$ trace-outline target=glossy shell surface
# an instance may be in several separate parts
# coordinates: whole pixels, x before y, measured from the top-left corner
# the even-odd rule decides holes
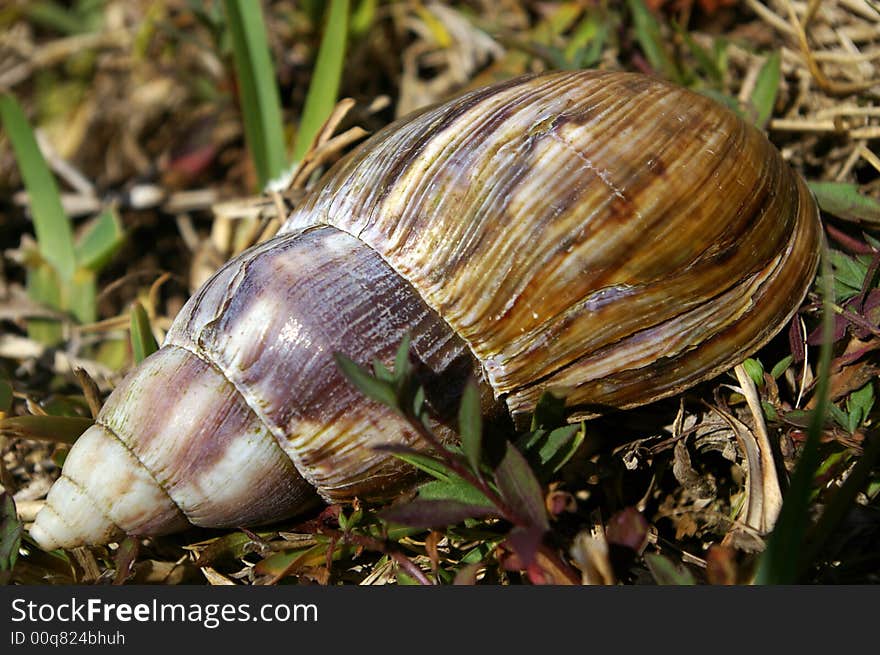
[[[125,534],[162,534],[186,527],[255,525],[290,517],[317,502],[386,497],[407,483],[410,473],[376,444],[419,444],[410,427],[390,410],[368,401],[346,383],[333,363],[332,352],[342,352],[364,365],[377,358],[389,364],[404,333],[413,334],[412,355],[439,418],[435,428],[447,439],[461,389],[471,375],[482,381],[485,396],[505,405],[514,417],[526,416],[544,389],[564,394],[574,415],[638,405],[679,392],[738,363],[772,337],[794,314],[815,272],[820,232],[816,207],[804,184],[761,133],[701,95],[644,76],[601,72],[569,72],[522,78],[472,92],[385,128],[333,168],[290,217],[280,235],[230,262],[193,296],[177,318],[162,348],[131,373],[111,395],[94,425],[76,443],[31,532],[43,548],[113,541]]]
[[[761,133],[709,99],[679,87],[636,74],[581,72],[545,75],[480,90],[381,132],[332,173],[319,190],[300,206],[288,222],[288,229],[324,222],[354,235],[382,255],[468,343],[482,363],[496,393],[505,396],[512,412],[528,412],[544,389],[564,391],[570,405],[630,407],[672,394],[737,363],[771,337],[794,312],[816,268],[819,230],[817,209],[805,185]]]

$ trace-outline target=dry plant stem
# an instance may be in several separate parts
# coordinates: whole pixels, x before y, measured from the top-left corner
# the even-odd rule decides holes
[[[759,397],[754,382],[745,370],[742,364],[735,366],[735,371],[755,423],[755,435],[760,456],[763,503],[761,530],[768,532],[773,528],[782,505],[782,497],[773,456],[772,448],[764,419]]]
[[[20,521],[24,523],[32,523],[37,513],[45,504],[45,500],[18,500],[16,503],[16,510]]]
[[[880,157],[867,147],[867,145],[863,142],[857,150],[858,154],[876,170],[880,173]],[[876,109],[880,110],[880,106]]]
[[[860,153],[859,148],[855,148],[850,152],[845,161],[841,166],[837,173],[833,177],[834,181],[846,181],[854,168],[860,157]],[[863,146],[864,141],[860,142]]]
[[[802,54],[806,61],[809,71],[822,90],[830,95],[846,95],[870,89],[878,83],[873,81],[854,83],[839,83],[828,79],[813,56],[808,41],[806,33],[806,26],[811,16],[809,10],[803,22],[798,19],[794,6],[790,0],[786,0],[785,4]]]
[[[322,526],[319,531],[335,541],[339,541],[356,545],[371,551],[381,553],[393,559],[405,570],[408,575],[423,585],[433,585],[422,570],[403,553],[394,547],[391,543],[367,536],[350,533]]]
[[[795,33],[791,26],[782,18],[777,15],[758,0],[746,0],[747,6],[766,22],[779,31],[788,35],[794,35]]]
[[[115,29],[115,30],[89,34],[76,35],[60,39],[43,44],[34,50],[30,60],[6,70],[0,76],[0,89],[10,89],[15,85],[29,78],[34,71],[52,66],[69,59],[73,54],[91,50],[126,48],[130,47],[131,39],[131,33],[125,29]]]
[[[215,586],[235,585],[237,584],[227,577],[210,567],[204,566],[206,567],[200,567],[199,569],[208,581],[210,585]]]
[[[764,511],[763,493],[761,483],[761,474],[760,455],[756,440],[747,426],[730,414],[706,402],[707,407],[719,415],[729,426],[733,430],[743,452],[748,472],[748,484],[746,488],[745,515],[742,520],[748,527],[758,532],[762,531]]]
[[[100,392],[98,386],[90,376],[86,370],[80,367],[75,367],[74,373],[82,389],[90,410],[92,418],[96,418],[100,410],[102,402]]]
[[[291,176],[287,189],[303,188],[311,173],[322,160],[319,151],[331,138],[333,133],[350,110],[355,106],[356,102],[351,98],[343,98],[337,103],[329,116],[319,130],[303,157],[298,163],[296,169]]]
[[[315,148],[307,153],[293,177],[290,185],[292,189],[303,188],[310,177],[323,162],[326,157],[335,153],[344,151],[348,146],[366,137],[369,133],[358,127],[354,127],[329,140],[320,142]]]

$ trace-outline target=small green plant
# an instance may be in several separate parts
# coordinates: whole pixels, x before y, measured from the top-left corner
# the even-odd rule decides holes
[[[71,223],[63,208],[57,185],[39,148],[33,132],[19,104],[12,95],[0,95],[0,118],[12,145],[29,199],[38,247],[25,253],[28,293],[32,299],[62,313],[71,315],[81,323],[93,322],[97,319],[96,281],[99,271],[108,263],[123,241],[122,228],[114,210],[109,208],[96,217],[78,239],[74,239]],[[62,337],[62,326],[57,318],[35,318],[28,321],[28,333],[34,339],[49,345],[58,343]]]
[[[138,364],[158,349],[158,345],[152,332],[147,314],[143,307],[139,302],[135,302],[132,307],[130,314],[130,336],[134,363]]]
[[[466,387],[462,396],[458,420],[461,446],[444,445],[431,429],[423,389],[416,380],[409,357],[409,340],[405,339],[398,350],[393,371],[376,361],[371,372],[339,354],[335,355],[338,365],[349,381],[368,397],[389,407],[406,419],[428,447],[431,453],[402,446],[386,447],[388,451],[435,479],[421,487],[417,499],[385,509],[378,514],[386,522],[417,528],[437,528],[489,517],[504,520],[508,526],[501,541],[502,547],[514,554],[520,566],[536,581],[551,577],[541,564],[550,562],[556,575],[567,575],[575,582],[580,580],[559,557],[547,538],[550,528],[541,479],[556,471],[572,456],[584,437],[584,425],[558,425],[562,412],[562,401],[549,395],[543,397],[530,430],[513,442],[506,442],[499,460],[491,461],[484,439],[478,387],[472,382]]]

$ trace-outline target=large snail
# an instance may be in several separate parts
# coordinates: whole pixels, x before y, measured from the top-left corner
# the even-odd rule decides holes
[[[604,407],[628,408],[668,396],[734,366],[769,340],[792,317],[815,273],[820,233],[817,210],[806,186],[759,131],[704,96],[642,75],[591,71],[529,76],[477,90],[385,128],[336,165],[290,217],[279,235],[232,260],[198,291],[178,315],[162,348],[129,374],[109,398],[95,422],[75,443],[30,532],[43,549],[112,542],[126,534],[155,535],[195,526],[253,526],[291,517],[315,502],[387,497],[407,475],[405,467],[375,444],[419,444],[405,422],[349,386],[334,364],[336,350],[365,365],[375,358],[390,363],[405,333],[412,336],[411,352],[439,417],[453,413],[465,382],[476,375],[488,397],[516,417],[527,415],[547,388],[563,394],[573,413]]]

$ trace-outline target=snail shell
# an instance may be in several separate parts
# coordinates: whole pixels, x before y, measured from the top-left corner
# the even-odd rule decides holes
[[[482,381],[486,410],[500,404],[515,418],[528,415],[543,390],[562,393],[575,416],[605,407],[628,408],[679,392],[736,364],[769,340],[792,317],[815,273],[820,233],[817,210],[805,185],[760,132],[708,98],[641,75],[590,71],[530,76],[483,88],[398,122],[381,131],[336,165],[290,217],[279,235],[228,263],[183,307],[161,348],[126,377],[73,448],[30,533],[46,549],[114,541],[125,534],[160,535],[194,525],[220,527],[255,525],[287,518],[318,502],[387,497],[408,482],[412,471],[374,445],[390,443],[420,446],[410,428],[392,411],[360,396],[337,371],[331,354],[339,350],[363,365],[376,358],[390,364],[404,334],[412,334],[411,352],[444,439],[455,435],[446,427],[468,378]]]

